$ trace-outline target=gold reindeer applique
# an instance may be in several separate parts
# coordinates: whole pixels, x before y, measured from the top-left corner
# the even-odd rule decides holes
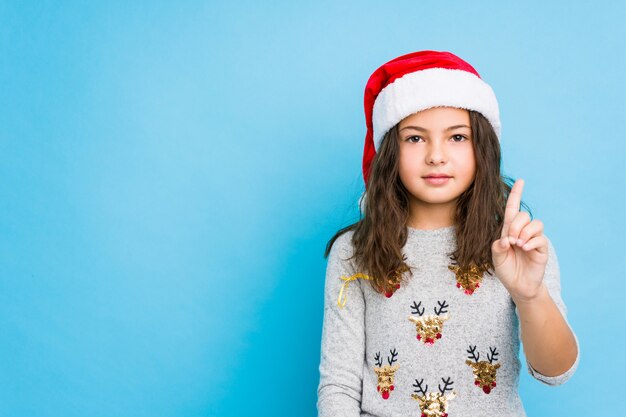
[[[480,285],[482,281],[484,273],[487,269],[489,265],[485,264],[481,267],[473,264],[468,267],[464,268],[458,265],[449,265],[448,268],[455,273],[457,282],[457,288],[463,288],[465,294],[472,295]]]
[[[438,386],[440,392],[435,392],[427,393],[428,385],[422,388],[423,379],[419,380],[415,379],[416,384],[412,384],[415,389],[412,398],[418,401],[421,412],[421,417],[447,417],[448,413],[449,401],[456,397],[456,394],[450,386],[453,382],[450,376],[446,379],[442,377],[441,379],[444,385],[443,389],[440,383]],[[449,390],[453,392],[447,394],[445,392]]]
[[[421,300],[418,305],[414,301],[411,307],[412,313],[421,316],[419,317],[409,316],[408,320],[414,323],[416,327],[417,339],[428,345],[433,345],[436,340],[441,338],[444,324],[449,318],[448,314],[441,315],[448,312],[445,309],[449,307],[445,300],[443,302],[437,301],[440,307],[434,307],[435,315],[431,314],[424,316],[425,307],[420,310]]]
[[[398,268],[392,273],[387,281],[388,285],[387,289],[381,289],[384,293],[385,297],[390,298],[400,287],[399,281],[401,280],[402,275],[411,269],[405,264]]]
[[[391,357],[387,356],[388,365],[383,366],[383,361],[379,352],[375,355],[375,359],[377,367],[374,370],[378,377],[378,382],[377,389],[385,400],[389,398],[390,392],[394,390],[394,381],[395,373],[398,369],[400,365],[393,365],[393,363],[397,361],[396,357],[398,354],[395,348],[391,350],[390,349]]]
[[[495,347],[493,349],[489,346],[490,354],[487,355],[488,361],[479,361],[480,353],[476,352],[476,345],[470,345],[467,351],[471,355],[467,361],[466,359],[466,364],[472,367],[476,386],[481,387],[485,394],[489,394],[492,389],[496,387],[496,372],[500,365],[499,363],[493,364],[493,362],[498,360],[496,357],[498,354]],[[472,359],[476,362],[473,362],[469,359]]]

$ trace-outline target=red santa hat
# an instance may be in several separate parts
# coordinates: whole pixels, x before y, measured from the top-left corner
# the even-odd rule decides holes
[[[426,50],[402,55],[382,65],[370,76],[365,89],[364,104],[367,129],[363,158],[363,177],[367,187],[368,179],[372,161],[386,133],[394,126],[406,117],[419,111],[434,107],[445,106],[461,108],[480,112],[491,123],[499,140],[501,131],[498,102],[491,87],[483,81],[477,71],[468,63],[450,52]]]

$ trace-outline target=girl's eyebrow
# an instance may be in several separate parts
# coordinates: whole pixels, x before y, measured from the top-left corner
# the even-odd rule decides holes
[[[406,126],[399,130],[401,131],[405,129],[412,129],[420,131],[429,132],[427,131],[429,130],[419,126]],[[453,130],[459,128],[470,128],[470,126],[464,125],[455,125],[447,128],[443,131],[448,131]]]

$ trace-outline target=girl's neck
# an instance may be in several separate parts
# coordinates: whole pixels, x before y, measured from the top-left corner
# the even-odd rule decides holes
[[[410,209],[409,219],[406,225],[414,229],[429,230],[449,227],[454,225],[454,215],[456,208],[456,203],[449,204],[445,203],[441,204],[417,204],[414,202]]]

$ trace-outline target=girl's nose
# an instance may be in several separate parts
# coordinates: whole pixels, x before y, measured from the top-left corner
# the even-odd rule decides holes
[[[439,164],[445,162],[446,159],[445,154],[443,149],[443,145],[436,143],[430,145],[427,155],[427,162],[430,164]]]

